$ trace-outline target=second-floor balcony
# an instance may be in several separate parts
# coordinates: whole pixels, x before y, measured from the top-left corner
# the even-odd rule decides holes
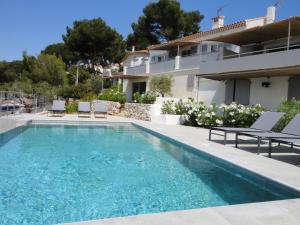
[[[132,67],[128,67],[127,70],[127,72],[126,73],[130,75],[138,75],[145,74],[146,72],[146,64],[142,64],[142,65]]]
[[[150,73],[153,74],[168,72],[176,70],[175,69],[175,59],[170,59],[168,60],[167,60],[159,62],[154,63],[150,63]]]
[[[259,51],[252,51],[224,56],[223,56],[218,53],[212,53],[204,55],[194,55],[172,59],[154,63],[146,63],[140,66],[130,67],[127,68],[127,74],[132,75],[142,75],[149,74],[153,75],[158,74],[168,73],[176,71],[191,70],[186,73],[193,73],[199,75],[214,75],[239,72],[261,70],[300,66],[300,44],[295,45],[266,49]]]
[[[292,45],[289,49],[280,47],[281,48],[264,49],[266,50],[249,52],[227,56],[220,60],[214,61],[201,61],[200,66],[199,75],[215,77],[228,76],[235,74],[252,73],[256,73],[266,71],[279,71],[279,69],[285,69],[291,68],[300,67],[300,44],[298,45]]]

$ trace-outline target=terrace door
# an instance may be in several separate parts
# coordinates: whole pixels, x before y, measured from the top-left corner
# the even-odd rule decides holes
[[[146,91],[146,82],[133,82],[132,85],[132,97],[134,93],[139,92],[141,94],[145,93]]]

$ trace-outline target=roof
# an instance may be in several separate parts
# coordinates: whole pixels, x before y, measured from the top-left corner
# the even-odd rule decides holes
[[[234,44],[239,46],[247,44],[258,43],[266,41],[271,40],[287,37],[288,35],[289,20],[291,25],[291,35],[300,35],[300,19],[299,15],[294,17],[291,17],[287,19],[272,23],[257,27],[252,28],[234,33],[217,37],[216,38],[208,39],[210,41],[215,41]]]
[[[122,61],[125,61],[129,56],[143,54],[149,54],[149,50],[147,49],[142,49],[144,50],[140,50],[132,52],[127,52],[125,56],[123,57]]]
[[[241,21],[227,25],[226,25],[222,27],[210,30],[203,32],[201,32],[190,35],[177,39],[166,42],[161,44],[153,45],[148,47],[149,50],[161,49],[165,49],[166,47],[170,47],[176,45],[174,44],[187,43],[194,43],[192,40],[203,37],[219,33],[221,33],[228,30],[235,29],[246,26],[246,20],[242,20],[244,21]]]

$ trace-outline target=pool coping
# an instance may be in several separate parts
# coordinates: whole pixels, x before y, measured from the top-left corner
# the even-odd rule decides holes
[[[175,211],[132,216],[103,219],[98,220],[62,223],[72,225],[96,225],[112,224],[110,225],[129,224],[133,225],[142,224],[175,224],[216,224],[220,225],[241,224],[242,219],[244,224],[258,225],[265,224],[284,224],[291,225],[300,224],[300,198],[296,199],[254,203],[234,205],[205,208]],[[181,126],[177,125],[171,125],[157,124],[149,122],[131,120],[122,123],[127,124],[132,124],[143,128],[200,151],[221,159],[267,178],[275,181],[292,188],[300,191],[300,168],[289,164],[256,155],[252,153],[241,151],[229,146],[224,146],[215,142],[211,142],[207,141],[208,133],[206,129]],[[69,120],[57,120],[56,122],[61,123],[78,124],[79,121]],[[115,124],[119,122],[105,121],[100,124]],[[99,121],[93,121],[88,124],[99,124]],[[42,122],[44,120],[32,120],[33,123],[38,121]],[[87,121],[81,121],[80,124],[83,124]],[[56,120],[51,120],[50,124]]]

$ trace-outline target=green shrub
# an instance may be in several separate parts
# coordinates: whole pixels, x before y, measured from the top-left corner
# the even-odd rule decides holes
[[[137,93],[134,93],[133,97],[134,97],[135,102],[145,104],[152,104],[156,101],[156,97],[157,97],[155,93],[151,92],[147,92],[143,94],[140,94],[139,92],[135,92]]]
[[[280,112],[284,112],[285,114],[281,120],[280,120],[275,129],[277,131],[281,131],[290,121],[296,114],[300,113],[300,101],[298,101],[294,98],[290,100],[291,101],[286,100],[281,103],[277,111]]]
[[[88,85],[79,83],[78,86],[72,85],[67,85],[63,87],[60,91],[59,95],[65,98],[69,98],[80,99],[88,93],[87,88],[87,86]]]
[[[115,86],[109,89],[104,90],[98,95],[98,99],[100,100],[104,100],[109,101],[118,102],[122,104],[124,104],[126,101],[126,97],[125,93],[121,92],[119,87],[117,86]]]
[[[97,99],[97,95],[95,93],[91,92],[87,93],[80,99],[82,100],[91,102],[92,101]]]
[[[161,113],[163,114],[167,114],[176,115],[176,111],[175,107],[174,100],[166,100],[168,101],[164,101],[161,109]]]
[[[69,113],[76,113],[78,110],[78,102],[76,101],[72,101],[74,102],[67,102],[66,108],[66,112]]]

